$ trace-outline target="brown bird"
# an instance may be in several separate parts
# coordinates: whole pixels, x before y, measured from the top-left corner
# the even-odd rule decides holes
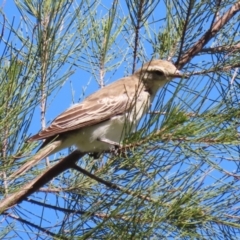
[[[160,60],[152,60],[144,65],[132,75],[120,79],[97,91],[88,97],[82,102],[74,105],[54,119],[50,126],[30,138],[29,141],[45,139],[40,151],[35,155],[31,161],[26,163],[21,169],[28,169],[35,163],[49,155],[67,147],[74,145],[82,152],[100,153],[104,151],[109,150],[115,145],[119,145],[127,133],[134,131],[140,119],[148,110],[159,88],[163,87],[165,84],[174,78],[182,78],[183,76],[171,62]]]

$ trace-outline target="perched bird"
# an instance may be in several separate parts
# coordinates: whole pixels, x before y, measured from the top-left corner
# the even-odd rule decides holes
[[[88,97],[82,102],[74,105],[54,119],[50,126],[30,138],[29,141],[46,139],[37,155],[37,159],[41,159],[64,148],[74,145],[82,152],[93,153],[100,153],[120,144],[126,134],[133,131],[141,118],[148,110],[159,88],[163,87],[165,84],[174,78],[182,78],[183,76],[171,62],[160,60],[152,60],[144,65],[130,76],[125,77],[116,81],[97,91]]]

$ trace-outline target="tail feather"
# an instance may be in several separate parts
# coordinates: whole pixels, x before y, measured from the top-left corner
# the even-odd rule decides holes
[[[31,168],[35,166],[39,162],[43,159],[56,151],[60,150],[61,148],[62,141],[60,140],[58,140],[50,143],[39,150],[35,156],[34,156],[16,171],[11,175],[10,176],[9,178],[12,179],[19,176],[23,174]]]

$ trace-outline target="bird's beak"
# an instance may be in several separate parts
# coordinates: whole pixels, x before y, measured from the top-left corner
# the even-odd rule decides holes
[[[169,77],[176,78],[187,78],[189,77],[178,70],[173,74],[170,74]]]

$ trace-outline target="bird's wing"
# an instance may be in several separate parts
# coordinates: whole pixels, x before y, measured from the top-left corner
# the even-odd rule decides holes
[[[112,117],[125,112],[131,107],[133,102],[136,95],[136,90],[130,86],[122,87],[119,85],[124,85],[127,79],[129,78],[125,78],[105,87],[101,89],[87,98],[81,103],[74,105],[61,114],[55,119],[53,121],[49,127],[41,131],[37,134],[29,138],[29,140],[38,140],[56,136],[59,134],[89,126],[91,126],[109,119]]]

